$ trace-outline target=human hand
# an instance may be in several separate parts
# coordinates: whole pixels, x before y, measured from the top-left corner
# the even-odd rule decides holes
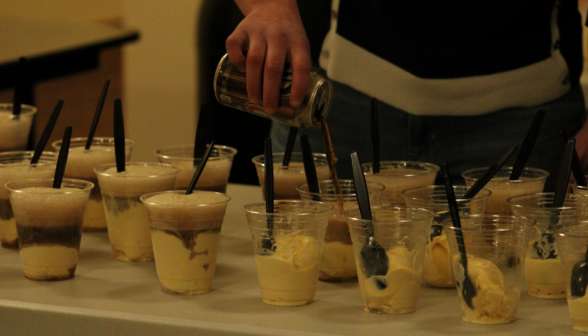
[[[246,83],[249,100],[257,104],[263,103],[264,111],[270,114],[274,113],[278,106],[280,86],[285,63],[289,62],[292,69],[292,81],[290,95],[290,105],[294,107],[300,106],[304,98],[309,84],[311,64],[309,43],[301,20],[295,0],[234,0],[246,16],[226,41],[226,47],[230,61],[241,71],[246,73]]]

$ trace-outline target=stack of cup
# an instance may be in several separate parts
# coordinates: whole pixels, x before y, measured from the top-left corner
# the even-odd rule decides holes
[[[283,166],[284,153],[275,153],[272,155],[273,159],[274,177],[274,200],[296,199],[300,199],[299,191],[295,188],[307,182],[303,162],[303,157],[301,152],[295,152],[291,154],[290,162],[288,166]],[[327,180],[331,178],[331,174],[329,168],[326,156],[325,154],[315,154],[313,156],[318,180]],[[264,155],[258,155],[251,160],[255,165],[260,184],[264,191],[264,179],[265,159]]]
[[[583,196],[572,194],[567,194],[562,207],[552,207],[554,197],[554,193],[539,193],[535,194],[516,196],[508,199],[508,203],[511,207],[514,215],[533,219],[536,223],[536,228],[529,244],[525,258],[525,275],[529,296],[545,299],[565,299],[566,282],[562,272],[562,265],[554,235],[556,230],[570,225],[574,225],[584,217],[582,209],[578,205]]]
[[[373,174],[373,163],[366,163],[362,165],[365,175],[366,181],[377,182],[384,185],[385,189],[381,196],[381,205],[404,205],[404,199],[401,192],[407,189],[426,186],[433,185],[437,174],[440,169],[439,166],[429,163],[410,161],[381,161],[379,169],[379,173]]]
[[[94,170],[97,175],[103,197],[107,223],[109,239],[116,259],[122,261],[150,261],[154,259],[149,222],[143,205],[140,200],[140,196],[154,192],[172,190],[179,169],[167,164],[158,163],[126,162],[125,171],[118,173],[116,164],[108,164],[97,166]]]
[[[234,157],[237,153],[236,149],[228,146],[214,145],[203,171],[194,190],[204,190],[225,193]],[[198,166],[202,160],[202,156],[195,156],[194,145],[177,145],[173,146],[162,147],[155,150],[159,162],[170,164],[179,170],[173,190],[186,190]]]
[[[445,229],[447,235],[456,279],[458,295],[461,303],[462,319],[467,322],[479,324],[500,324],[509,323],[515,320],[520,298],[520,294],[523,283],[523,263],[532,225],[534,221],[528,218],[506,215],[475,214],[460,216],[462,228],[455,227],[451,223],[451,217],[447,221]],[[467,274],[475,289],[475,294],[471,300],[471,307],[466,301],[462,292],[465,279],[465,271],[461,259],[460,247],[456,236],[459,232],[463,237],[463,242],[461,246],[467,252]]]
[[[265,203],[256,203],[245,205],[243,209],[246,214],[253,241],[253,246],[263,303],[280,306],[298,306],[308,304],[314,300],[318,279],[323,243],[329,216],[333,208],[330,204],[303,200],[280,200],[274,202],[274,213],[267,213]]]
[[[102,196],[94,168],[102,164],[115,163],[114,137],[96,137],[92,139],[91,145],[89,150],[84,149],[88,138],[77,138],[71,139],[69,154],[64,176],[68,178],[85,180],[91,182],[95,185],[91,192],[84,216],[83,231],[105,231],[107,227]],[[135,142],[125,138],[125,161],[129,161]],[[62,140],[53,143],[52,145],[56,152],[60,152]]]
[[[310,192],[307,184],[301,185],[297,188],[300,193],[300,197],[304,200],[312,200],[329,203],[333,206],[334,210],[329,217],[322,254],[319,279],[325,281],[343,281],[357,278],[354,252],[348,227],[344,212],[350,209],[358,207],[354,184],[353,180],[339,180],[342,194],[336,194],[332,180],[326,180],[324,181],[319,181],[319,193]],[[384,185],[374,182],[367,182],[367,187],[369,196],[370,204],[379,205],[380,195],[384,189]]]
[[[453,265],[449,251],[447,236],[443,228],[443,223],[449,216],[449,208],[445,186],[435,185],[433,186],[419,187],[406,190],[402,192],[404,198],[407,206],[413,208],[421,208],[431,211],[436,214],[433,222],[427,234],[427,245],[425,249],[425,256],[423,268],[423,280],[425,284],[436,287],[455,287],[455,278],[453,270]],[[483,189],[472,199],[462,199],[469,188],[464,186],[454,186],[454,193],[456,197],[460,215],[475,214],[480,214],[484,213],[487,201],[491,194],[489,190]]]
[[[509,180],[514,167],[502,167],[484,187],[493,192],[488,200],[485,212],[491,214],[512,214],[511,208],[507,201],[509,198],[520,195],[539,193],[543,192],[545,182],[550,172],[536,168],[524,168],[520,176],[517,180]],[[488,167],[472,169],[465,171],[461,174],[465,181],[467,186],[470,187],[480,178],[485,174]]]
[[[368,312],[395,314],[403,314],[415,311],[422,280],[422,270],[426,241],[426,236],[434,216],[432,212],[422,209],[415,209],[403,207],[373,207],[371,225],[374,230],[374,236],[370,237],[367,226],[361,216],[359,209],[353,209],[345,212],[353,244],[359,283],[364,305],[364,309]],[[377,275],[365,274],[364,263],[378,262],[374,260],[363,260],[368,256],[376,255],[375,251],[364,250],[383,249],[387,256],[387,271],[386,275]],[[368,239],[373,237],[378,244],[365,245]]]
[[[84,212],[93,184],[82,180],[64,179],[60,188],[53,188],[53,178],[49,179],[34,179],[7,183],[6,187],[10,192],[10,197],[17,225],[20,254],[25,277],[32,280],[63,280],[73,278],[76,270],[81,239],[81,231]]]
[[[1,103],[0,106],[0,134],[2,135],[0,138],[0,152],[7,151],[26,150],[30,132],[34,116],[37,112],[37,107],[26,105],[21,105],[21,112],[17,115],[13,115],[13,104]]]
[[[56,154],[52,152],[43,152],[38,162],[35,165],[30,163],[35,152],[29,151],[0,152],[0,240],[3,247],[10,248],[18,248],[18,239],[17,230],[8,190],[4,187],[6,183],[10,182],[30,179],[49,178],[53,177],[56,167]]]
[[[185,191],[164,191],[143,195],[140,199],[145,207],[150,224],[154,255],[157,272],[163,292],[186,295],[203,294],[211,290],[213,277],[215,272],[221,228],[225,213],[230,197],[219,192],[197,191],[185,196]]]

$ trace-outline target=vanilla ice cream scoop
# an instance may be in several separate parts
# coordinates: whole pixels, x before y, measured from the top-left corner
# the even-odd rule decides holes
[[[476,290],[476,295],[472,300],[473,310],[464,302],[459,289],[464,278],[464,270],[460,260],[460,254],[454,255],[454,262],[456,269],[456,277],[458,289],[458,294],[460,295],[464,321],[482,324],[498,324],[511,322],[515,319],[518,303],[520,289],[515,288],[513,293],[507,292],[505,285],[505,279],[503,274],[496,264],[486,259],[471,256],[467,256],[468,274]]]

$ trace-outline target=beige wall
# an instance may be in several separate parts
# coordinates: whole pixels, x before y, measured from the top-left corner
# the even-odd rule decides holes
[[[122,0],[57,0],[0,0],[0,7],[2,10],[2,15],[16,17],[27,17],[41,19],[63,19],[73,21],[94,21],[109,20],[120,17],[122,13]]]
[[[123,77],[125,81],[124,107],[126,112],[128,135],[138,142],[133,154],[133,161],[144,160],[152,161],[157,159],[152,153],[155,148],[161,146],[188,143],[193,143],[195,134],[197,97],[196,84],[195,20],[201,1],[171,0],[161,1],[123,0],[123,12],[126,25],[140,29],[141,33],[140,43],[129,45],[126,50]]]

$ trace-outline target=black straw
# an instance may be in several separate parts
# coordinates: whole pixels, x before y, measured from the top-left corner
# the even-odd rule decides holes
[[[317,174],[312,151],[310,145],[309,140],[306,134],[300,137],[301,146],[303,158],[304,169],[307,183],[310,193],[320,193],[320,189]]]
[[[204,153],[207,149],[207,146],[209,135],[211,132],[211,127],[212,123],[209,108],[207,104],[201,104],[195,138],[193,155],[194,161],[194,167],[199,166],[199,159]]]
[[[57,103],[47,123],[35,150],[33,156],[31,160],[31,164],[37,164],[45,148],[53,130],[63,105],[64,101],[60,99]]]
[[[274,213],[274,185],[273,162],[273,156],[272,151],[271,138],[267,138],[265,142],[264,165],[264,192],[266,204],[266,213]]]
[[[290,126],[289,133],[285,149],[282,165],[284,167],[288,167],[290,161],[298,130],[298,128],[293,126]]]
[[[576,140],[574,138],[570,138],[567,142],[562,160],[559,167],[558,174],[556,178],[554,196],[553,207],[557,208],[562,207],[564,202],[570,175],[571,171],[572,162],[573,154],[575,150],[575,144]]]
[[[572,161],[572,167],[571,167],[573,175],[577,185],[587,187],[588,183],[584,174],[583,168],[577,152],[574,147],[574,151]],[[567,144],[568,138],[569,140],[569,136],[566,127],[560,128],[560,133],[565,144]]]
[[[72,131],[72,127],[68,126],[65,131],[62,140],[62,142],[58,158],[53,184],[53,188],[58,189],[61,187],[62,182],[67,162],[69,150]]]
[[[196,170],[190,183],[185,194],[186,195],[187,195],[191,194],[199,179],[212,150],[214,147],[214,141],[212,141],[209,146]]]
[[[115,153],[117,172],[125,172],[125,143],[124,122],[122,108],[122,104],[120,99],[116,99],[114,102],[114,133]]]
[[[510,148],[495,162],[487,170],[482,177],[477,180],[471,188],[467,190],[467,191],[463,197],[463,199],[469,199],[474,197],[492,178],[496,174],[517,148],[517,144],[512,144]]]
[[[540,132],[541,126],[543,122],[546,112],[543,110],[539,110],[536,115],[523,141],[519,152],[512,169],[510,177],[510,180],[518,180],[530,156],[532,151]]]
[[[103,107],[104,103],[107,93],[110,81],[111,80],[107,79],[103,87],[98,103],[94,116],[93,120],[85,146],[85,150],[89,150],[91,146],[97,127]]]

